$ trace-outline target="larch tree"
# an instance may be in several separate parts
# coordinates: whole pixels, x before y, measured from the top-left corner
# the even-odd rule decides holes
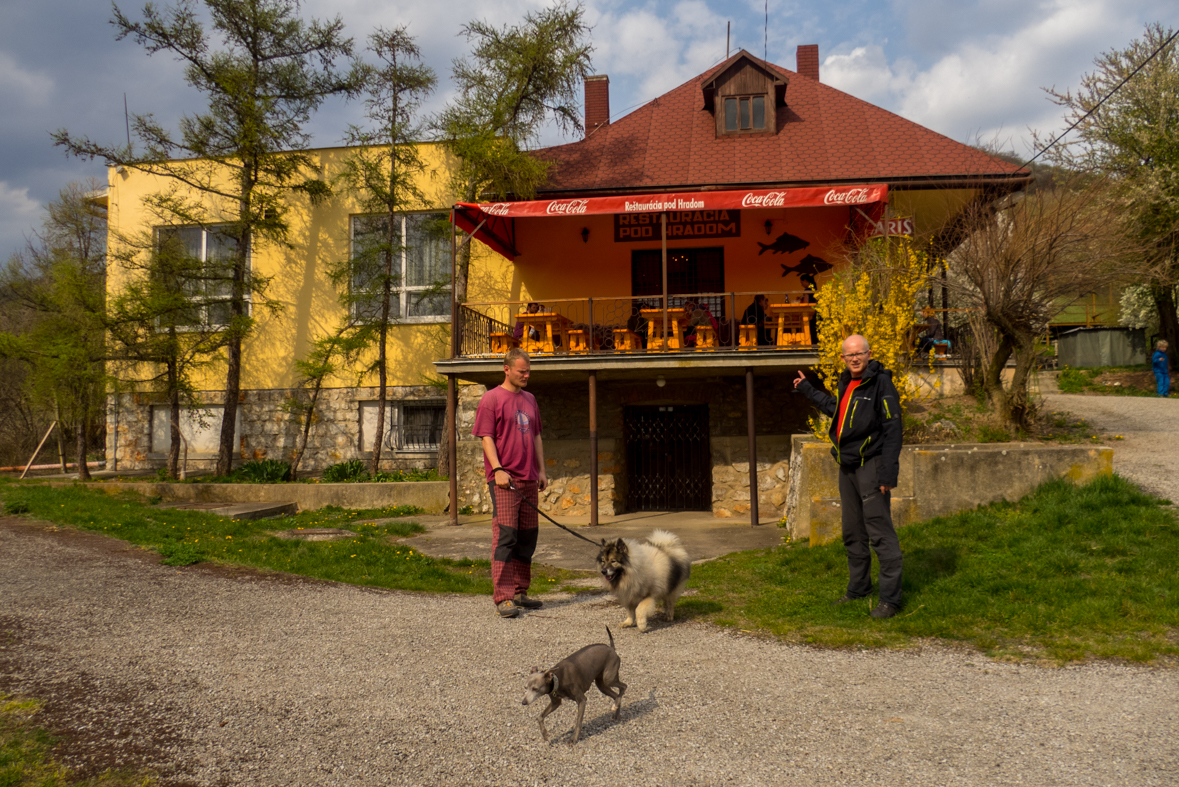
[[[450,185],[455,198],[473,203],[482,197],[531,199],[547,176],[549,163],[532,153],[542,131],[551,124],[565,133],[583,131],[578,85],[591,73],[591,43],[583,5],[560,2],[541,11],[528,13],[520,24],[500,28],[479,20],[468,23],[461,32],[473,46],[470,56],[453,62],[452,76],[458,93],[436,120],[436,134],[457,161]],[[469,244],[463,245],[456,263],[455,299],[458,304],[466,301],[471,249]]]
[[[165,53],[185,64],[185,81],[205,97],[205,110],[184,116],[173,133],[148,114],[133,117],[133,129],[144,149],[103,145],[61,130],[54,134],[55,143],[75,156],[104,159],[109,166],[126,167],[161,177],[173,185],[161,195],[160,206],[174,205],[174,223],[198,227],[219,243],[226,264],[209,267],[224,270],[208,286],[223,292],[227,306],[225,318],[225,390],[216,473],[226,476],[231,470],[236,444],[236,417],[241,386],[243,341],[254,325],[250,309],[263,294],[267,281],[251,273],[250,258],[262,244],[285,245],[288,235],[288,196],[299,192],[315,202],[330,194],[330,188],[319,176],[307,151],[311,140],[304,129],[313,112],[331,95],[355,96],[361,85],[361,71],[352,60],[352,45],[338,16],[326,22],[301,20],[299,0],[199,0],[181,0],[167,9],[148,3],[137,21],[115,6],[113,22],[120,38],[131,38],[151,55]]]
[[[14,255],[0,277],[0,286],[10,307],[25,311],[24,329],[17,333],[0,332],[0,356],[22,360],[27,366],[27,385],[30,396],[53,410],[63,434],[72,430],[79,478],[90,479],[87,461],[91,433],[102,418],[106,386],[105,305],[107,218],[105,207],[95,198],[102,185],[93,181],[68,184],[48,206],[42,228],[22,254]]]
[[[388,386],[388,342],[390,327],[409,315],[402,314],[399,288],[409,273],[402,265],[410,246],[429,242],[430,231],[406,213],[428,207],[421,183],[427,168],[419,150],[423,127],[418,114],[422,102],[433,90],[437,81],[433,70],[419,63],[420,51],[404,26],[390,31],[379,27],[370,37],[369,49],[380,63],[367,70],[365,108],[368,126],[350,128],[345,141],[354,149],[344,163],[344,179],[366,215],[359,218],[350,258],[335,272],[347,311],[355,323],[354,338],[376,348],[371,370],[377,374],[378,402],[369,473],[378,473],[386,431],[386,405]],[[410,295],[407,311],[414,312],[419,304],[411,299],[432,297],[428,290]]]

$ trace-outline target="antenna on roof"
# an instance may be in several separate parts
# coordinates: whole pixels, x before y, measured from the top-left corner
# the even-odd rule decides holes
[[[726,37],[726,61],[730,55],[730,45],[731,25],[731,21],[727,22]]]
[[[124,92],[124,99],[125,119],[128,148],[129,154],[131,150],[131,142],[129,128],[129,116],[127,100],[127,96]]]

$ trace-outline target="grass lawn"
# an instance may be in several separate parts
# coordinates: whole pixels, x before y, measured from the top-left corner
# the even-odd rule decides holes
[[[1050,482],[1016,504],[1003,503],[907,526],[900,531],[904,560],[905,609],[890,621],[877,621],[866,615],[876,599],[833,607],[828,603],[842,594],[846,583],[846,563],[841,542],[813,548],[801,543],[767,551],[736,554],[699,566],[691,580],[699,593],[680,602],[688,615],[747,630],[765,632],[789,641],[828,647],[912,646],[929,637],[962,643],[994,657],[1044,659],[1055,662],[1103,658],[1145,662],[1179,656],[1179,525],[1173,512],[1120,477],[1107,475],[1079,488],[1065,481]]]
[[[491,594],[490,563],[487,559],[458,561],[428,557],[394,540],[426,531],[408,517],[421,512],[412,507],[359,510],[332,507],[266,520],[233,520],[198,511],[173,509],[157,505],[134,493],[111,494],[78,486],[53,486],[0,481],[0,495],[7,513],[21,513],[42,520],[114,536],[159,552],[165,564],[181,566],[206,561],[217,561],[359,585],[403,590]],[[277,538],[275,532],[311,528],[343,528],[356,533],[355,537],[337,541],[306,541]],[[580,573],[539,566],[534,570],[534,585],[558,587],[562,580]]]
[[[1179,653],[1179,525],[1173,511],[1115,475],[1078,487],[1064,481],[1050,482],[1016,504],[999,504],[907,526],[900,532],[905,558],[906,609],[892,620],[878,621],[866,615],[875,600],[832,608],[828,603],[842,594],[846,581],[846,563],[841,543],[814,548],[801,544],[732,555],[695,567],[690,585],[698,593],[681,599],[676,615],[775,636],[787,641],[837,648],[910,647],[932,638],[959,643],[998,658],[1042,659],[1059,663],[1093,658],[1172,662]],[[432,559],[391,539],[422,531],[399,510],[348,511],[332,508],[266,521],[233,521],[200,512],[165,509],[128,493],[116,496],[82,488],[0,482],[5,511],[111,535],[159,551],[171,565],[218,561],[361,585],[421,591],[491,594],[489,562]],[[289,541],[272,536],[276,530],[343,526],[358,535],[338,542]],[[534,589],[563,589],[562,580],[587,574],[537,565]]]
[[[149,787],[157,782],[149,776],[132,772],[107,772],[91,779],[80,780],[53,760],[51,754],[52,738],[43,730],[35,726],[34,719],[40,705],[35,700],[10,697],[0,693],[0,784],[4,787],[124,787]]]

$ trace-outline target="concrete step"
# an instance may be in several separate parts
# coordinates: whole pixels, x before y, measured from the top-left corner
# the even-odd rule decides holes
[[[298,510],[297,504],[292,502],[241,503],[205,502],[203,503],[191,503],[163,504],[167,507],[182,510],[200,510],[231,519],[256,520],[296,514]]]

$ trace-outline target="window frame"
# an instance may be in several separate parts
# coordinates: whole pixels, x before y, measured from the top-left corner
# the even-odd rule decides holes
[[[444,216],[447,212],[438,210],[402,211],[396,215],[401,225],[401,244],[397,287],[392,288],[397,296],[397,315],[390,320],[400,324],[447,324],[451,323],[450,304],[451,287],[444,289],[438,296],[446,295],[446,312],[441,314],[410,315],[412,293],[426,292],[434,288],[434,284],[420,285],[409,284],[409,265],[412,250],[408,243],[411,216]],[[382,221],[386,216],[378,214],[352,214],[349,219],[349,260],[357,260],[357,229],[361,222],[368,220]],[[356,318],[363,302],[354,298],[351,305],[351,315]],[[348,287],[355,293],[357,274],[354,270],[349,276]],[[449,257],[449,250],[439,249],[444,256]]]
[[[740,95],[724,96],[722,102],[722,134],[729,135],[763,133],[769,131],[769,118],[768,105],[769,97],[765,94]],[[754,104],[759,98],[762,102],[762,123],[760,127],[753,125],[756,114],[754,110]],[[730,128],[729,123],[730,117],[729,110],[733,108],[733,119],[736,124],[736,128]],[[748,126],[741,126],[744,121],[748,121]]]
[[[210,303],[207,288],[213,283],[205,281],[200,283],[206,290],[201,304],[192,308],[200,311],[201,323],[176,324],[175,328],[177,332],[184,333],[224,330],[230,326],[229,322],[211,322],[209,313],[216,305],[230,308],[232,301],[232,282],[227,280],[221,283],[228,285],[229,293],[216,303]],[[210,234],[228,236],[218,232],[218,228],[229,226],[228,223],[206,225],[162,225],[154,228],[155,248],[159,250],[162,235],[169,232],[180,232],[188,230],[198,230],[201,234],[200,264],[207,265]],[[252,309],[252,293],[247,285],[244,295],[245,316],[250,316]],[[246,269],[248,277],[252,268],[252,250],[246,250]]]
[[[383,440],[384,444],[383,451],[391,451],[396,455],[434,455],[442,446],[446,438],[445,431],[445,420],[446,402],[442,399],[409,399],[399,400],[387,399],[385,403],[386,407],[386,416]],[[439,428],[437,444],[423,447],[406,447],[404,439],[404,428],[407,408],[415,407],[436,409],[442,413],[442,422]],[[360,426],[357,443],[358,453],[364,457],[372,453],[371,437],[365,435],[365,408],[372,409],[375,424],[375,417],[378,399],[361,400],[357,403]],[[390,437],[395,437],[394,443],[390,444]]]

